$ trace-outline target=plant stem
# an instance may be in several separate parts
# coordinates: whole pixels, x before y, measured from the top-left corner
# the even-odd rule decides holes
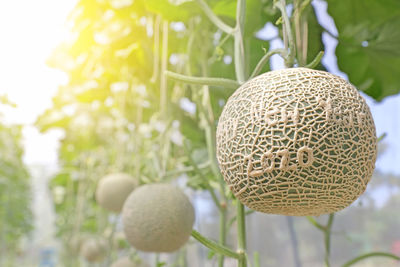
[[[237,216],[234,216],[234,217],[230,219],[227,225],[228,225],[228,230],[232,225],[237,219]],[[255,210],[249,210],[245,211],[245,216],[249,215],[255,212]]]
[[[324,231],[324,226],[318,223],[313,217],[309,216],[305,217],[307,218],[310,223],[311,223],[320,230],[323,231]]]
[[[223,246],[224,244],[225,246],[226,238],[226,215],[227,217],[226,205],[227,204],[223,205],[220,204],[219,207],[220,207],[219,211],[220,215],[219,220],[219,244]],[[223,254],[219,254],[218,257],[218,265],[219,267],[223,267],[224,265],[224,256]]]
[[[317,228],[323,232],[324,236],[325,258],[324,256],[325,267],[330,267],[330,255],[331,239],[332,227],[335,213],[330,213],[329,216],[328,221],[326,225],[322,225],[316,221],[313,217],[307,215],[307,219]]]
[[[331,234],[331,230],[333,222],[334,217],[334,213],[330,213],[329,216],[327,225],[325,226],[324,233],[325,254],[325,263],[326,267],[330,267],[330,256]]]
[[[286,67],[292,67],[294,63],[295,55],[295,46],[294,39],[292,33],[290,21],[286,11],[286,4],[285,0],[280,0],[274,4],[281,11],[283,23],[284,33],[284,39],[287,40],[288,45],[289,46],[284,48],[288,50],[288,55],[286,59],[285,58],[285,63]]]
[[[245,267],[247,266],[246,247],[246,239],[245,218],[244,205],[238,200],[236,200],[237,210],[237,228],[238,248],[238,252],[240,255],[239,261],[238,263],[238,267]]]
[[[244,28],[245,18],[246,0],[238,0],[237,4],[236,17],[236,25],[234,35],[234,49],[235,69],[237,81],[241,84],[245,82],[245,70],[244,45],[243,40]]]
[[[222,78],[199,77],[193,77],[176,73],[169,71],[165,71],[165,73],[167,77],[177,81],[193,84],[216,86],[225,87],[223,88],[237,89],[240,85],[239,83],[234,80],[233,80]]]
[[[114,237],[117,227],[118,221],[118,217],[116,217],[115,219],[114,217],[114,222],[112,222],[112,226],[111,233],[108,239],[109,249],[108,253],[107,254],[107,265],[111,265],[112,261],[112,254],[114,246]]]
[[[383,140],[387,135],[387,134],[385,131],[384,133],[380,135],[377,139],[377,142],[379,142]]]
[[[250,77],[250,79],[258,75],[270,58],[272,56],[276,54],[280,54],[285,60],[287,57],[287,50],[283,49],[274,49],[272,50],[267,52],[261,59],[258,63]]]
[[[380,252],[370,252],[372,253],[367,253],[359,256],[349,261],[342,265],[342,267],[348,267],[360,261],[370,257],[385,257],[392,258],[392,259],[400,261],[400,257],[396,255],[390,253]]]
[[[324,54],[324,51],[320,51],[317,55],[313,60],[313,61],[308,64],[304,67],[309,68],[313,69],[318,65],[322,58]]]
[[[236,76],[239,83],[243,83],[245,80],[245,72],[244,63],[245,65],[243,34],[244,34],[245,12],[246,4],[246,0],[238,0],[237,4],[236,13],[236,23],[234,39],[234,50],[235,66]],[[237,232],[238,252],[240,256],[238,260],[238,267],[247,267],[246,244],[246,233],[245,220],[246,218],[243,204],[238,200],[236,200],[237,210]]]
[[[168,21],[163,21],[162,30],[163,28],[162,43],[162,50],[161,73],[165,73],[167,69],[168,59],[168,35],[169,25]],[[160,82],[160,108],[161,114],[166,114],[167,104],[167,87],[166,76],[162,74]]]
[[[241,258],[241,255],[227,247],[221,245],[205,237],[195,230],[192,230],[192,234],[191,232],[192,237],[213,251],[232,258],[239,259]]]
[[[213,23],[221,30],[229,34],[232,34],[234,30],[232,27],[226,24],[215,15],[214,13],[204,0],[196,0],[196,1],[200,6],[203,10],[206,15],[211,21]]]
[[[254,267],[260,267],[260,263],[259,254],[258,252],[254,252],[253,258],[254,260]]]
[[[157,14],[154,27],[154,45],[155,45],[154,49],[153,68],[153,74],[150,80],[153,84],[154,83],[157,81],[159,73],[159,53],[160,47],[159,42],[160,30],[160,26],[161,16]]]

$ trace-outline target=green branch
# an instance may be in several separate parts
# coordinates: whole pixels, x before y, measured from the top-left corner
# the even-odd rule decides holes
[[[237,234],[238,248],[240,256],[238,263],[238,267],[245,267],[247,266],[246,247],[246,237],[245,216],[244,207],[243,205],[239,200],[235,200],[237,201]]]
[[[239,83],[245,83],[245,52],[243,39],[244,31],[245,18],[246,4],[246,0],[238,0],[236,10],[236,23],[234,35],[234,52],[235,68],[236,78]]]
[[[187,83],[192,84],[207,85],[212,86],[216,86],[233,89],[237,89],[240,85],[237,81],[224,78],[220,78],[200,77],[193,77],[180,74],[169,71],[165,71],[165,75],[169,78],[173,79],[173,80]]]
[[[253,71],[253,72],[250,77],[250,79],[258,75],[261,71],[272,55],[278,54],[282,56],[286,61],[287,57],[287,51],[284,49],[273,49],[275,50],[268,51],[260,60]]]
[[[316,67],[320,62],[324,54],[324,51],[320,51],[317,55],[313,60],[313,61],[306,65],[305,67],[308,68],[312,69]]]
[[[331,266],[330,265],[330,259],[331,237],[331,230],[333,222],[334,217],[334,213],[330,213],[329,216],[328,222],[325,228],[324,234],[325,248],[325,263],[327,267]]]
[[[317,228],[323,232],[324,236],[325,255],[324,259],[326,267],[330,267],[330,257],[331,239],[331,235],[332,231],[331,231],[335,213],[330,213],[329,216],[328,221],[326,225],[322,225],[316,221],[313,217],[307,215],[307,219]]]
[[[348,267],[360,261],[370,257],[385,257],[392,258],[392,259],[400,261],[400,257],[390,253],[380,252],[370,252],[372,253],[367,253],[359,256],[349,261],[342,265],[342,267]]]
[[[228,248],[217,243],[205,237],[195,230],[192,230],[191,236],[208,248],[215,252],[232,258],[239,259],[241,258],[241,255]]]
[[[230,228],[237,219],[237,216],[234,216],[234,217],[230,219],[227,225],[228,225],[228,229]],[[249,210],[245,211],[245,216],[249,215],[255,212],[255,210]]]
[[[310,216],[306,216],[306,217],[311,224],[312,224],[320,230],[323,231],[325,231],[325,227],[317,222],[314,218]]]
[[[292,32],[291,27],[290,21],[286,11],[286,5],[285,0],[280,0],[276,2],[275,1],[275,6],[281,11],[283,23],[284,35],[284,39],[287,40],[289,51],[288,57],[286,58],[285,63],[286,67],[292,67],[294,63],[295,55],[295,44]]]
[[[383,140],[387,135],[387,134],[385,131],[384,133],[380,135],[377,139],[377,142],[379,142]]]

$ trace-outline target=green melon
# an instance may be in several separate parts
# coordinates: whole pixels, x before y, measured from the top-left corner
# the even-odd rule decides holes
[[[133,191],[125,202],[122,213],[123,228],[127,239],[130,244],[137,249],[148,252],[172,252],[177,250],[185,244],[190,237],[194,221],[194,208],[185,194],[178,188],[168,184],[148,184],[140,187]]]
[[[106,240],[94,238],[87,238],[82,244],[80,248],[80,254],[86,261],[91,262],[100,262],[105,258],[107,249],[107,245],[105,241]]]
[[[143,262],[137,263],[132,261],[129,256],[125,256],[120,258],[114,262],[112,263],[111,267],[148,267],[148,265]]]
[[[350,205],[364,192],[374,169],[377,151],[377,141],[374,122],[367,104],[355,87],[345,80],[327,72],[301,68],[291,68],[266,73],[252,79],[241,86],[228,100],[220,117],[217,129],[217,156],[222,174],[233,194],[245,205],[254,210],[267,213],[299,216],[310,215],[319,215],[338,211]]]
[[[117,213],[121,212],[124,203],[126,199],[133,190],[137,185],[137,181],[132,177],[128,174],[122,173],[113,173],[115,174],[110,174],[102,178],[99,182],[97,187],[95,196],[98,204],[105,209]]]
[[[74,235],[68,240],[66,244],[69,251],[71,253],[75,255],[75,254],[79,254],[81,246],[85,239],[86,238],[80,235]]]

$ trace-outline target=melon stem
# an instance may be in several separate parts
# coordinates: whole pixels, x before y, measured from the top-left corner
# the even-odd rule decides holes
[[[238,263],[238,267],[245,267],[247,266],[246,247],[246,236],[245,217],[245,213],[243,204],[242,204],[238,199],[236,204],[237,206],[237,234],[238,252],[241,257],[239,258]]]
[[[325,255],[325,263],[326,267],[330,267],[330,257],[331,239],[331,231],[334,217],[334,213],[330,213],[329,216],[328,221],[325,227],[323,233],[324,231]]]
[[[226,208],[223,206],[225,205],[220,205],[219,213],[219,244],[221,245],[225,245],[226,239]],[[219,267],[223,267],[224,265],[224,258],[225,258],[223,254],[219,254],[218,257],[218,265]]]

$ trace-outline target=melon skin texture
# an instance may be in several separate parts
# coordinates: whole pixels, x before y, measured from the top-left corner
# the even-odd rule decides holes
[[[119,259],[112,263],[113,264],[109,267],[148,267],[148,265],[142,262],[140,263],[135,263],[127,256],[125,257],[119,258]]]
[[[112,212],[119,213],[121,212],[123,205],[126,199],[129,195],[134,189],[137,185],[137,181],[133,177],[128,174],[122,173],[116,173],[107,175],[100,180],[97,187],[95,195],[96,201],[103,208]]]
[[[297,216],[320,215],[338,211],[350,205],[364,192],[373,172],[377,153],[377,141],[374,122],[368,106],[355,87],[343,79],[327,72],[301,68],[292,68],[265,73],[252,79],[241,86],[228,100],[220,117],[217,129],[217,157],[224,179],[235,196],[246,206],[257,211],[266,213]]]
[[[195,218],[194,209],[186,195],[178,188],[168,184],[148,184],[135,189],[130,195],[126,201],[123,208],[122,215],[123,228],[126,238],[131,245],[139,250],[147,252],[172,252],[177,250],[185,244],[190,237]]]
[[[88,238],[90,239],[85,240],[81,246],[80,249],[80,254],[86,261],[91,262],[100,262],[105,258],[107,249],[107,245],[105,241],[100,239],[92,238]]]

